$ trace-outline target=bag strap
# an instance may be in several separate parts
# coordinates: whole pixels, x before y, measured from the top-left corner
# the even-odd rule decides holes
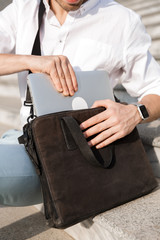
[[[61,119],[62,123],[61,121],[62,124],[61,124],[64,135],[66,135],[66,128],[65,128],[63,123],[65,123],[69,130],[77,146],[81,152],[81,153],[86,160],[92,165],[96,167],[109,168],[113,160],[114,156],[113,149],[111,148],[112,153],[111,154],[110,161],[109,159],[106,163],[105,161],[101,164],[96,158],[93,152],[90,147],[89,147],[87,142],[80,128],[78,123],[77,122],[74,118],[70,116],[66,116]]]
[[[31,55],[34,55],[41,56],[40,38],[39,33],[40,35],[40,28],[42,23],[43,17],[45,11],[45,7],[43,1],[43,0],[40,1],[38,16],[38,29],[34,43]],[[26,100],[24,101],[24,105],[27,106],[32,106],[32,102],[30,93],[28,85],[27,86]],[[31,71],[28,72],[31,73]]]

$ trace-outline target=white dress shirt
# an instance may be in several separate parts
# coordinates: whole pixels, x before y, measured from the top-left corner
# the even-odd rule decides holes
[[[63,55],[67,56],[71,64],[75,70],[97,70],[101,69],[106,70],[109,74],[113,88],[118,82],[124,72],[126,77],[123,77],[122,84],[131,96],[141,98],[148,94],[156,94],[160,95],[160,67],[148,51],[151,44],[150,36],[146,32],[144,27],[138,15],[131,10],[126,8],[114,1],[110,0],[89,0],[81,6],[78,10],[68,13],[65,23],[61,26],[51,9],[46,0],[44,0],[46,11],[44,16],[40,34],[42,55]],[[0,53],[32,54],[31,53],[38,26],[38,14],[39,0],[13,0],[13,3],[0,13]],[[26,80],[27,72],[21,72],[19,75],[19,86],[22,103],[24,100],[26,89]],[[25,117],[28,115],[28,109],[22,106],[21,115]]]

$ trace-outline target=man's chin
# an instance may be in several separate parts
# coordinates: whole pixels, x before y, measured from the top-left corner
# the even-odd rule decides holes
[[[56,1],[58,3],[61,8],[68,12],[70,11],[74,11],[79,9],[82,4],[87,1],[89,0],[53,0]]]
[[[83,3],[84,2],[87,0],[65,0],[59,1],[61,0],[56,0],[63,9],[67,11],[74,11],[80,8],[80,7]]]

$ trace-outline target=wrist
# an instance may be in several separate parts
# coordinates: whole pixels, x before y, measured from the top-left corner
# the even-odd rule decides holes
[[[138,103],[131,103],[131,105],[133,105],[137,108],[137,112],[141,121],[139,123],[143,121],[144,121],[149,118],[149,114],[146,107],[144,107],[146,106],[142,104],[137,102]]]
[[[22,56],[24,57],[23,62],[24,60],[25,70],[27,70],[33,72],[35,72],[37,59],[37,56],[31,55],[24,55],[26,56]]]
[[[129,106],[132,113],[133,114],[131,114],[134,120],[135,124],[136,125],[140,124],[142,121],[142,119],[136,106],[132,104],[127,105]]]

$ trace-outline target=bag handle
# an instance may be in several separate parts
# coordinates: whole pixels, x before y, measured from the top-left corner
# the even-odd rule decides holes
[[[64,123],[65,123],[69,130],[77,146],[81,152],[84,158],[92,165],[96,167],[109,168],[113,160],[114,156],[113,152],[113,148],[111,148],[111,152],[110,160],[106,162],[104,159],[104,163],[101,164],[96,158],[93,152],[89,146],[88,145],[87,141],[83,135],[83,134],[79,126],[79,125],[75,119],[71,116],[65,116],[67,117],[62,117],[61,122],[62,129],[66,140],[67,131],[65,127],[64,128]]]

